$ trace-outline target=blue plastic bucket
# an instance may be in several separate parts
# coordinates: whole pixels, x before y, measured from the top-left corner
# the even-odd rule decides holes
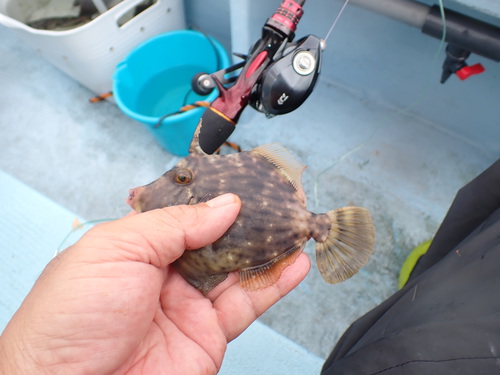
[[[118,107],[128,116],[144,124],[154,137],[167,151],[180,156],[187,155],[194,132],[205,108],[198,108],[166,117],[161,123],[157,123],[163,116],[177,112],[182,106],[199,101],[214,101],[218,94],[216,89],[206,96],[197,95],[191,88],[191,81],[194,75],[201,72],[212,73],[230,65],[229,56],[220,43],[202,33],[188,30],[181,30],[164,33],[147,40],[135,48],[116,68],[113,78],[113,94]]]

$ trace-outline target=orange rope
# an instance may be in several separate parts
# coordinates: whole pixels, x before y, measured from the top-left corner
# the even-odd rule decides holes
[[[209,107],[211,103],[206,101],[197,101],[197,102],[187,105],[184,106],[179,109],[179,111],[168,114],[163,116],[159,118],[158,122],[156,123],[154,127],[156,128],[160,126],[164,119],[170,116],[183,113],[184,112],[197,108],[202,107]]]
[[[91,98],[89,100],[90,103],[94,103],[98,102],[103,101],[107,98],[113,95],[113,94],[111,91]]]

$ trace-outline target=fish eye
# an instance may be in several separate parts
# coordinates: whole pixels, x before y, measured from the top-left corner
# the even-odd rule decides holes
[[[174,177],[174,181],[179,184],[185,185],[190,183],[191,182],[193,177],[191,171],[190,171],[186,169],[181,169],[177,171]]]

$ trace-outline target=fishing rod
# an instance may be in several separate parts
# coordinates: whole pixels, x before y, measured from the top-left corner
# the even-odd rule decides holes
[[[264,24],[261,37],[251,48],[248,55],[237,54],[243,61],[230,67],[211,74],[199,73],[192,80],[193,91],[205,96],[215,88],[220,92],[218,96],[205,111],[201,119],[202,124],[199,135],[199,145],[205,153],[212,154],[222,145],[233,132],[241,114],[248,104],[268,117],[290,112],[299,107],[311,93],[315,85],[320,71],[322,52],[325,46],[324,40],[310,34],[293,43],[297,25],[303,14],[304,0],[284,0],[275,12]],[[237,77],[224,77],[238,69],[242,69]]]

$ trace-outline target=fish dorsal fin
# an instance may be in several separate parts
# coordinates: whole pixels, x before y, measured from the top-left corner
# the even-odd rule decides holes
[[[268,262],[262,265],[242,269],[239,271],[240,283],[243,289],[248,291],[266,288],[276,283],[279,279],[284,269],[290,265],[293,264],[304,248],[307,240],[305,240],[298,245],[293,247],[287,251]]]
[[[279,142],[261,146],[251,150],[263,156],[280,170],[281,170],[289,181],[298,191],[302,191],[302,173],[306,167],[302,164],[284,147]]]

